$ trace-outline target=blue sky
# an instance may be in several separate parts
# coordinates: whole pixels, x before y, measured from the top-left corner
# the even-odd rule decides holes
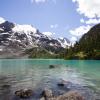
[[[86,32],[90,29],[90,27],[99,22],[100,22],[99,15],[99,8],[96,12],[97,6],[98,4],[100,7],[100,3],[99,0],[92,0],[94,1],[88,0],[50,0],[1,0],[0,3],[0,17],[2,17],[6,19],[7,20],[14,22],[18,24],[32,24],[32,25],[40,30],[40,32],[50,32],[55,33],[54,36],[55,37],[66,37],[72,41],[74,41],[79,38]],[[91,4],[92,6],[92,7],[90,6]],[[92,9],[95,8],[95,10]]]

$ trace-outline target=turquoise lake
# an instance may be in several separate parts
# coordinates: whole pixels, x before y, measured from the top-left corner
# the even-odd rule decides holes
[[[35,90],[38,86],[38,88],[42,88],[46,87],[50,88],[54,86],[53,84],[55,81],[59,81],[61,79],[66,80],[75,84],[80,84],[78,85],[90,87],[96,91],[98,91],[100,94],[100,61],[98,60],[74,60],[52,59],[0,59],[0,97],[3,99],[0,99],[1,100],[12,100],[11,97],[12,95],[10,94],[14,94],[15,91],[19,89],[29,88]],[[49,65],[55,65],[56,67],[52,69],[49,68]]]

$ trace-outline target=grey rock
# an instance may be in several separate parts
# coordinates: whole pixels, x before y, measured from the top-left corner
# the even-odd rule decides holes
[[[33,92],[32,90],[28,89],[22,89],[17,91],[16,90],[15,95],[21,98],[28,98],[32,96]]]
[[[57,97],[55,100],[86,100],[84,98],[79,92],[75,91],[71,91],[69,92]]]
[[[51,97],[53,96],[52,90],[48,89],[45,88],[42,93],[43,98],[44,97],[48,97],[46,98]]]

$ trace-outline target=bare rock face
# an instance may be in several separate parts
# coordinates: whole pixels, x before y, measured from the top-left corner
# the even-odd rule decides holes
[[[83,96],[79,93],[76,91],[71,91],[69,92],[57,97],[56,100],[85,100]]]

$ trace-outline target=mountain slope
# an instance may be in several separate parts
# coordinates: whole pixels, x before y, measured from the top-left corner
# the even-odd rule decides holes
[[[98,49],[99,51],[100,47],[100,24],[96,25],[95,26],[91,28],[89,32],[86,33],[88,34],[82,35],[84,36],[80,39],[79,43],[81,50],[86,50],[84,51],[88,50],[87,51],[92,49],[92,50],[96,49],[97,50]],[[84,47],[85,45],[85,49]]]
[[[37,29],[31,25],[21,25],[17,24],[4,20],[3,19],[0,23],[0,58],[6,58],[6,57],[8,58],[19,57],[23,55],[24,54],[25,54],[26,49],[37,48],[41,48],[39,49],[44,48],[42,49],[47,50],[48,54],[50,52],[54,53],[58,53],[62,51],[66,48],[70,46],[70,43],[68,39],[67,39],[63,41],[50,37],[42,33]],[[38,51],[39,53],[39,50]]]
[[[77,41],[73,48],[70,48],[68,52],[69,52],[68,55],[69,53],[69,57],[80,59],[100,59],[100,24],[96,24],[98,25],[93,26],[87,33],[82,36],[82,37],[79,41],[78,43]]]

